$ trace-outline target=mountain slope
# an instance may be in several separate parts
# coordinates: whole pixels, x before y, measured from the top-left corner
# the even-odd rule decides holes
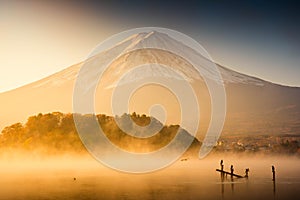
[[[188,53],[191,59],[199,60],[200,63],[207,63],[207,59],[188,47],[165,34],[153,32],[134,35],[113,47],[88,59],[83,63],[77,64],[44,79],[11,91],[0,94],[0,129],[15,122],[26,120],[28,116],[40,113],[58,111],[72,113],[72,96],[75,81],[82,64],[90,64],[89,71],[82,71],[86,76],[97,77],[101,71],[100,67],[104,65],[113,57],[122,53],[123,55],[114,61],[104,73],[96,93],[96,113],[112,114],[108,108],[113,89],[120,77],[126,72],[141,64],[148,63],[146,70],[137,70],[125,77],[122,83],[124,86],[138,80],[150,77],[158,77],[173,80],[183,81],[183,77],[188,80],[196,91],[200,103],[201,117],[199,136],[201,138],[208,127],[210,116],[210,95],[202,78],[188,61],[162,49],[156,50],[157,44],[167,48],[178,48]],[[239,73],[217,64],[224,82],[227,95],[227,115],[223,134],[280,134],[284,133],[295,134],[300,134],[300,88],[295,88],[278,85]],[[177,123],[181,119],[177,117],[178,105],[173,102],[166,104],[166,110],[170,111],[168,123]],[[154,94],[161,95],[156,88],[150,88],[145,95],[138,96],[135,102],[145,102],[152,103],[156,100],[147,94]],[[136,104],[131,106],[132,111],[149,114],[147,105]],[[209,78],[215,78],[210,68],[205,65],[201,66],[203,71]],[[170,67],[177,72],[177,77],[171,70],[157,67],[153,64],[162,64]],[[137,49],[141,47],[148,47],[144,49]]]

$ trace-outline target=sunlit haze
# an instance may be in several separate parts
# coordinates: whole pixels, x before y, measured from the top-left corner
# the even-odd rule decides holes
[[[154,2],[143,4],[137,1],[131,2],[98,3],[94,2],[84,3],[84,1],[73,2],[31,1],[0,1],[0,24],[1,28],[0,47],[0,92],[7,91],[38,80],[70,66],[84,60],[96,45],[113,34],[132,28],[146,26],[158,26],[170,28],[180,31],[194,38],[205,47],[215,61],[232,69],[276,83],[293,86],[300,86],[299,49],[299,15],[296,15],[296,7],[286,5],[262,3],[257,2],[253,4],[233,3],[183,3],[171,2],[159,4]]]
[[[66,1],[36,0],[0,0],[0,200],[47,199],[51,200],[96,199],[114,200],[124,199],[139,200],[143,199],[236,200],[264,199],[289,200],[299,199],[300,176],[300,85],[300,3],[296,1],[234,1],[230,0],[190,1],[162,1],[118,0],[102,1],[70,0]]]

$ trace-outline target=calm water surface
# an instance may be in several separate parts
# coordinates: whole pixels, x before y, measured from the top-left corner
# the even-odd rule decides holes
[[[234,178],[233,180],[229,177],[222,179],[219,173],[214,170],[219,167],[220,158],[216,157],[203,160],[194,160],[180,161],[169,167],[154,173],[142,174],[130,174],[118,172],[105,167],[92,159],[62,159],[46,161],[2,161],[0,175],[0,199],[110,199],[221,199],[300,199],[299,191],[300,185],[300,159],[292,158],[233,158],[235,159],[224,158],[225,170],[229,171],[230,165],[233,164],[235,169],[235,173],[244,175],[245,168],[250,168],[249,178],[238,179]],[[276,166],[276,179],[275,184],[272,180],[271,164]]]

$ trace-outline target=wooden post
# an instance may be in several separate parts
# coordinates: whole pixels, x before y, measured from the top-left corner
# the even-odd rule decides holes
[[[271,180],[275,181],[275,168],[272,164],[272,169],[273,179]]]
[[[273,192],[275,198],[276,189],[275,176],[275,168],[272,164],[272,171],[273,179],[272,177],[273,185]]]

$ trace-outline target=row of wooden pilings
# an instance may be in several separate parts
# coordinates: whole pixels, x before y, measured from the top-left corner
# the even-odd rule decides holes
[[[224,168],[223,160],[221,160],[220,163],[220,169],[216,169],[216,171],[220,172],[223,175],[230,175],[233,179],[233,177],[242,178],[248,178],[250,169],[248,168],[245,169],[245,174],[244,176],[240,175],[234,173],[234,169],[233,165],[231,165],[230,170],[230,172],[225,171]],[[275,174],[275,168],[273,164],[272,167],[272,179],[274,182],[276,177]]]
[[[233,165],[231,165],[230,170],[230,172],[225,171],[224,168],[223,160],[221,160],[220,163],[220,169],[217,169],[215,170],[221,173],[221,181],[224,182],[225,176],[225,174],[227,179],[227,175],[230,175],[231,179],[231,189],[233,193],[234,191],[234,177],[239,178],[244,178],[248,179],[250,169],[248,168],[245,169],[245,174],[244,176],[240,175],[234,173],[234,169]],[[275,168],[273,164],[272,167],[272,172],[273,192],[274,197],[275,199],[276,191],[275,174]],[[221,188],[222,200],[224,197],[224,184],[221,184]]]

